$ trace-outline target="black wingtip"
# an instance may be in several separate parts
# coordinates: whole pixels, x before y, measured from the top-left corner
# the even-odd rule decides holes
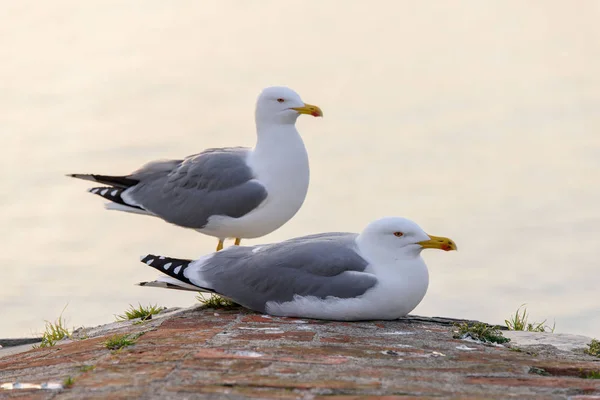
[[[130,178],[126,176],[114,176],[95,174],[66,174],[67,177],[70,177],[99,183],[102,184],[124,189],[137,185],[139,182],[139,180]]]
[[[107,186],[102,187],[95,187],[88,189],[88,192],[95,194],[105,199],[113,202],[119,204],[132,208],[143,210],[142,207],[136,205],[132,205],[128,203],[123,199],[122,194],[126,189],[115,187]]]
[[[176,279],[189,284],[194,285],[185,275],[185,271],[193,260],[173,258],[149,254],[148,255],[141,257],[141,262],[160,271],[161,272]]]
[[[141,256],[140,258],[140,262],[150,265],[148,262],[149,260],[153,260],[158,258],[160,257],[152,254],[148,254],[144,256]]]

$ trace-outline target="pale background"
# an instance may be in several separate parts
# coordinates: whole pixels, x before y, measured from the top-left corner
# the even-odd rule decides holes
[[[63,177],[66,172],[125,174],[151,159],[185,156],[211,146],[254,145],[253,109],[256,96],[265,85],[286,85],[298,91],[306,101],[321,106],[326,118],[301,117],[298,126],[309,150],[312,176],[308,198],[297,216],[272,235],[245,243],[264,243],[321,231],[358,231],[375,218],[392,214],[411,217],[432,234],[452,237],[460,248],[456,253],[425,251],[431,278],[429,292],[414,314],[471,318],[500,323],[521,304],[527,302],[534,319],[556,319],[557,331],[600,336],[600,245],[600,3],[596,1],[356,1],[308,0],[300,2],[264,1],[60,0],[48,1],[1,1],[0,6],[0,224],[1,234],[0,337],[27,336],[43,329],[43,319],[55,319],[64,307],[69,326],[89,326],[108,322],[132,303],[187,306],[195,302],[193,294],[136,287],[134,283],[155,278],[155,271],[138,262],[139,255],[151,253],[194,258],[214,249],[216,240],[148,217],[105,211],[102,199],[86,193],[87,183]]]

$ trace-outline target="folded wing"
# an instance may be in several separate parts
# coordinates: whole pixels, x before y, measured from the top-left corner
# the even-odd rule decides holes
[[[185,265],[175,271],[174,269],[165,270],[153,261],[150,265],[183,282],[227,296],[236,302],[256,311],[265,312],[266,302],[284,302],[293,300],[295,296],[312,296],[323,299],[328,297],[347,298],[357,297],[363,294],[377,283],[377,278],[366,270],[368,263],[355,251],[354,234],[334,233],[335,234],[314,235],[265,246],[242,247],[234,246]]]
[[[151,162],[128,176],[111,176],[91,174],[73,174],[69,176],[111,185],[107,188],[96,188],[92,192],[121,205],[144,211],[177,225],[197,229],[203,228],[211,216],[226,216],[234,218],[242,217],[259,206],[267,198],[267,192],[264,186],[256,180],[253,172],[246,162],[249,149],[244,148],[223,148],[208,150],[181,160],[168,160]]]

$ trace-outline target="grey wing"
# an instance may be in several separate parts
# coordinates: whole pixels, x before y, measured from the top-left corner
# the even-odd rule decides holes
[[[293,300],[295,295],[304,296],[349,298],[362,295],[377,283],[377,277],[364,271],[369,263],[356,253],[354,244],[355,234],[341,233],[315,235],[293,239],[288,241],[264,246],[246,247],[232,247],[216,254],[198,269],[187,270],[186,276],[191,282],[205,287],[207,283],[210,289],[224,295],[249,308],[263,312],[268,301],[284,302]]]
[[[156,160],[148,163],[143,166],[126,177],[139,181],[144,180],[148,180],[155,179],[167,175],[178,168],[184,161],[183,159],[177,159],[173,160]]]
[[[257,181],[246,161],[249,150],[245,148],[225,148],[221,149],[210,149],[182,160],[151,163],[129,176],[140,181],[128,190],[125,196],[137,205],[171,223],[186,227],[199,229],[206,225],[210,216],[220,215],[238,218],[243,216],[259,206],[267,196],[267,190]]]

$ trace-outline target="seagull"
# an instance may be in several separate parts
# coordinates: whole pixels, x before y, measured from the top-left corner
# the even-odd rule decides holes
[[[212,148],[183,159],[152,161],[129,175],[117,176],[90,174],[71,174],[67,176],[100,183],[107,186],[90,188],[90,192],[111,201],[105,207],[109,209],[154,216],[176,225],[193,229],[204,234],[218,238],[217,251],[222,250],[225,238],[235,238],[235,245],[239,245],[242,238],[256,238],[270,233],[282,226],[296,214],[304,202],[309,184],[309,165],[307,152],[302,139],[295,126],[297,118],[302,114],[323,117],[320,107],[305,103],[295,91],[285,87],[270,87],[263,90],[256,102],[255,117],[257,140],[254,148],[235,147],[227,148]]]
[[[223,251],[209,254],[194,261],[153,255],[143,256],[141,261],[165,274],[155,281],[138,283],[145,286],[217,293],[251,310],[271,315],[333,320],[390,320],[405,316],[419,304],[427,291],[429,279],[427,267],[421,256],[421,250],[430,248],[448,251],[457,249],[455,243],[447,238],[428,235],[413,221],[399,217],[386,217],[370,223],[360,234],[348,233],[324,233],[300,237],[273,244],[253,246],[232,246]]]

